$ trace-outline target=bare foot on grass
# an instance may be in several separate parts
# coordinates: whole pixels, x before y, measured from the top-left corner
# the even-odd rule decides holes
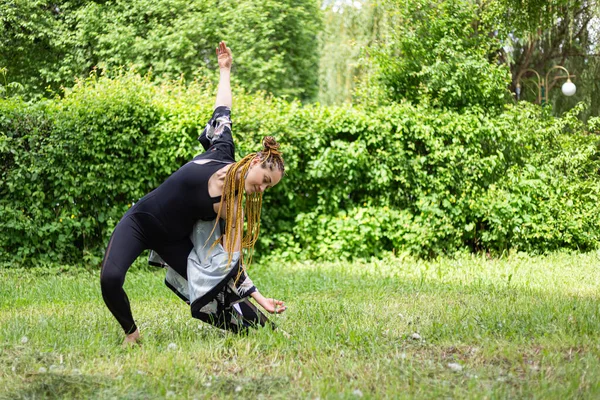
[[[137,345],[137,346],[141,346],[141,339],[139,331],[139,329],[135,329],[137,330],[130,334],[127,334],[123,342],[122,346],[125,348],[133,347]]]

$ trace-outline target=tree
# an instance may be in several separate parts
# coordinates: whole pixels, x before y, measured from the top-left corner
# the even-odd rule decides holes
[[[582,101],[589,106],[582,116],[586,119],[590,116],[600,114],[600,83],[597,78],[600,72],[600,50],[599,41],[600,27],[594,25],[600,16],[599,2],[593,0],[563,1],[555,1],[543,4],[527,5],[520,2],[506,2],[505,15],[515,17],[504,60],[511,66],[513,90],[518,76],[530,68],[544,74],[555,65],[565,66],[571,74],[576,75],[574,81],[577,85],[577,93],[572,97],[566,97],[558,90],[551,91],[555,83],[559,84],[565,81],[551,81],[548,89],[549,101],[553,106],[555,113],[560,114],[570,109],[577,103]],[[524,91],[524,98],[534,102],[537,94],[537,86],[524,79],[524,87],[536,88],[535,93]],[[523,8],[545,11],[542,15],[537,11],[528,16],[517,10]],[[523,78],[528,78],[532,75],[523,74]]]
[[[319,102],[326,104],[338,104],[344,102],[350,103],[354,100],[357,82],[368,80],[373,68],[368,55],[368,50],[377,43],[381,41],[387,30],[386,17],[383,7],[376,3],[367,1],[348,1],[325,5],[323,28],[320,36],[322,56],[320,60],[319,81]]]
[[[499,62],[497,49],[501,46],[501,38],[495,30],[494,21],[488,19],[488,10],[469,0],[449,0],[432,3],[424,0],[412,0],[407,2],[391,1],[384,2],[391,19],[391,33],[385,43],[374,48],[378,77],[387,98],[393,101],[407,100],[414,103],[427,103],[437,107],[456,109],[478,106],[493,110],[505,103],[508,93],[506,89],[509,81],[508,68]]]
[[[235,53],[236,76],[239,83],[248,90],[263,90],[274,94],[309,99],[314,97],[318,89],[318,49],[317,36],[321,21],[320,9],[316,0],[252,1],[223,2],[212,0],[191,2],[186,0],[161,0],[65,1],[37,0],[30,2],[0,0],[0,9],[7,10],[0,15],[0,66],[9,69],[9,79],[22,83],[30,94],[42,94],[47,87],[57,91],[62,86],[71,86],[76,78],[85,76],[95,69],[108,75],[115,74],[120,67],[133,68],[143,74],[151,72],[153,79],[193,79],[215,68],[214,49],[220,40],[226,40]]]

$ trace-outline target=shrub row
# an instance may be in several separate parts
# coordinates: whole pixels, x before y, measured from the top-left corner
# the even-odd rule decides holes
[[[257,150],[262,136],[273,134],[282,144],[287,165],[286,178],[265,196],[259,254],[276,253],[286,258],[332,259],[377,256],[396,250],[426,257],[462,250],[500,252],[513,247],[528,251],[545,251],[560,248],[587,250],[597,246],[600,227],[595,211],[600,192],[598,139],[595,134],[585,133],[572,114],[557,120],[536,105],[524,104],[509,106],[492,116],[476,107],[460,113],[404,104],[369,109],[310,105],[236,92],[233,116],[238,156]],[[0,99],[0,246],[3,258],[22,264],[52,259],[64,263],[99,262],[113,227],[132,203],[154,188],[200,150],[196,138],[211,114],[215,89],[202,82],[156,85],[132,73],[113,79],[92,77],[80,83],[63,98],[26,103],[16,99]]]

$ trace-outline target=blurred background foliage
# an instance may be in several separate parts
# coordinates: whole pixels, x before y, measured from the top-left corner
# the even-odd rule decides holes
[[[426,258],[461,251],[500,253],[512,249],[541,252],[564,248],[583,250],[597,247],[600,225],[596,210],[600,188],[599,52],[600,20],[596,1],[439,0],[323,1],[197,1],[166,0],[98,1],[0,0],[0,250],[4,258],[22,264],[45,260],[99,263],[110,232],[126,210],[200,150],[196,138],[212,112],[217,78],[214,47],[223,38],[234,51],[234,127],[239,156],[255,150],[263,135],[274,134],[283,145],[289,172],[281,184],[266,195],[259,252],[289,259],[346,259],[407,252]],[[577,94],[565,98],[557,87],[551,88],[549,105],[534,105],[536,91],[529,75],[523,75],[523,101],[517,104],[514,94],[516,76],[529,67],[543,74],[555,65],[564,65],[576,76]]]
[[[9,70],[10,79],[22,83],[28,95],[44,95],[46,90],[59,91],[63,87],[72,87],[76,78],[84,78],[94,70],[113,76],[122,68],[131,68],[143,75],[149,73],[157,80],[180,79],[190,80],[198,76],[215,76],[209,72],[217,67],[214,52],[217,43],[225,38],[231,48],[235,50],[235,79],[248,90],[265,90],[277,95],[309,99],[316,95],[318,76],[315,68],[319,58],[317,38],[322,22],[318,3],[312,0],[256,1],[243,0],[234,2],[169,0],[63,1],[34,0],[30,1],[1,0],[0,5],[0,64]]]

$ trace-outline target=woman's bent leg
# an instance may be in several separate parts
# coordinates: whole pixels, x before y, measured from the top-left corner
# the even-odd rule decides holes
[[[100,280],[103,299],[111,312],[122,327],[126,334],[134,333],[137,329],[132,314],[128,298],[123,288],[126,273],[133,262],[147,247],[142,234],[138,226],[131,217],[126,216],[117,225],[112,235],[103,260]]]

